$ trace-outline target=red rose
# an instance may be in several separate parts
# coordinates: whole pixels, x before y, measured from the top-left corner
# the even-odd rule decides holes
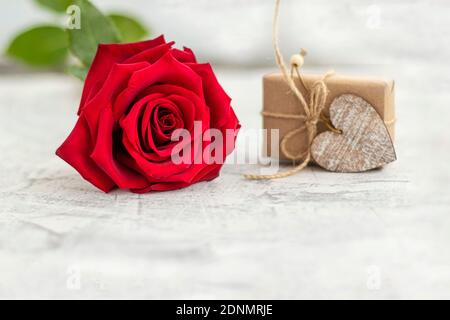
[[[217,177],[223,163],[217,162],[212,163],[206,159],[190,163],[175,163],[171,157],[174,149],[179,143],[170,138],[175,130],[184,129],[192,134],[189,144],[195,145],[195,140],[201,138],[194,135],[194,121],[200,121],[203,133],[210,128],[216,129],[223,134],[224,140],[228,129],[238,130],[240,125],[230,104],[231,100],[219,84],[210,65],[197,63],[193,52],[189,49],[180,50],[172,48],[173,42],[166,43],[163,36],[149,41],[127,44],[100,45],[85,82],[76,125],[72,132],[56,153],[60,157],[76,169],[84,178],[103,191],[108,192],[117,187],[140,193],[178,189],[202,181],[208,181]],[[231,142],[219,141],[223,147],[220,153],[223,159],[234,150],[234,138]],[[201,149],[194,147],[192,153],[195,157],[209,146],[207,142],[202,144]]]

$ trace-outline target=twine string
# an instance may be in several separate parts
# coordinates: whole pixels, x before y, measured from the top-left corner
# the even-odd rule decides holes
[[[282,73],[284,78],[290,89],[294,94],[303,109],[304,114],[295,114],[291,115],[279,113],[263,112],[263,116],[284,119],[295,119],[304,121],[304,125],[289,132],[282,138],[280,146],[282,153],[290,160],[295,161],[303,159],[301,163],[289,170],[271,175],[259,175],[247,174],[243,176],[250,180],[268,180],[287,177],[295,174],[307,167],[311,160],[311,145],[317,134],[317,126],[319,122],[324,122],[328,128],[336,132],[340,132],[334,128],[329,120],[322,113],[324,109],[327,98],[329,92],[325,82],[330,76],[334,75],[333,71],[327,73],[320,79],[315,82],[309,91],[300,75],[300,69],[302,66],[306,52],[303,48],[299,54],[293,56],[290,61],[291,67],[289,72],[279,46],[278,25],[280,6],[281,0],[276,0],[275,10],[273,22],[273,40],[276,62]],[[289,141],[295,136],[306,130],[308,141],[307,150],[296,154],[292,154],[287,147]],[[309,94],[309,103],[295,83],[295,73],[301,84]]]

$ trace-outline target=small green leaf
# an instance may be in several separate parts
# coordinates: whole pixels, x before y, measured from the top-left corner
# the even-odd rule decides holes
[[[67,8],[68,7],[72,4],[73,0],[35,0],[38,4],[46,8],[54,11],[60,13],[65,13]]]
[[[136,19],[132,17],[119,14],[110,14],[109,16],[115,25],[118,31],[120,38],[122,42],[135,42],[141,40],[146,37],[149,33],[147,29],[145,28],[143,24]]]
[[[73,65],[72,65],[67,68],[67,72],[72,75],[83,81],[86,79],[89,69],[83,66]]]
[[[7,50],[7,55],[26,64],[34,66],[57,66],[62,64],[67,57],[68,49],[68,39],[64,29],[56,26],[37,26],[26,31],[16,36],[10,44]]]
[[[98,48],[98,44],[105,43],[119,43],[119,37],[116,28],[110,19],[102,14],[100,11],[87,0],[75,0],[74,4],[80,8],[81,28],[79,29],[68,29],[71,52],[86,66],[90,66]]]

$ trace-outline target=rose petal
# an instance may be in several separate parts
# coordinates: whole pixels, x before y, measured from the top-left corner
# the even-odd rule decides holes
[[[138,96],[146,89],[153,85],[168,84],[175,85],[191,91],[196,94],[199,98],[203,100],[203,87],[201,77],[191,70],[190,68],[176,60],[169,52],[155,63],[141,70],[135,72],[129,81],[126,89],[119,95],[115,104],[114,105],[114,114],[116,118],[127,109]]]
[[[159,106],[164,106],[172,112],[180,121],[178,125],[183,128],[182,115],[179,109],[170,101],[165,98],[151,99],[157,94],[152,94],[136,103],[131,109],[130,113],[118,122],[123,130],[123,139],[127,141],[125,145],[126,149],[130,152],[134,151],[142,155],[142,157],[151,162],[162,162],[168,160],[171,156],[173,148],[177,142],[171,142],[171,136],[166,136],[161,132],[157,132],[158,128],[154,126],[155,118],[150,117],[155,113]],[[165,139],[168,144],[162,145],[157,144]],[[134,150],[129,150],[130,147]]]
[[[200,112],[195,112],[196,107],[191,100],[183,96],[175,95],[170,95],[166,97],[169,101],[171,101],[178,107],[181,112],[182,117],[184,126],[184,130],[185,129],[191,132],[193,129],[193,127],[195,119],[195,115],[202,115],[202,113]],[[202,118],[198,119],[201,120]]]
[[[111,108],[104,108],[100,114],[97,141],[94,150],[91,155],[91,157],[102,170],[117,184],[119,188],[124,189],[144,188],[144,187],[148,186],[148,181],[141,175],[122,165],[114,159],[113,150],[113,131],[114,123]]]
[[[179,61],[183,63],[196,63],[197,61],[195,55],[192,50],[186,47],[184,47],[183,50],[176,49],[172,49],[172,55]]]
[[[108,192],[115,188],[115,184],[96,164],[90,157],[93,148],[91,143],[91,139],[89,135],[89,129],[84,116],[80,116],[73,130],[69,136],[56,152],[56,154],[79,172],[82,177],[104,192]]]
[[[143,51],[127,59],[122,63],[126,64],[129,63],[148,62],[151,64],[155,63],[157,61],[165,54],[169,51],[175,42],[168,42],[170,43],[163,44]]]
[[[151,130],[148,131],[149,135],[148,134],[149,143],[152,144],[151,147],[159,150],[161,146],[165,143],[170,141],[171,133],[168,134],[163,132],[159,123],[159,112],[163,109],[168,110],[174,118],[174,122],[173,127],[178,128],[184,128],[184,122],[182,119],[183,116],[177,106],[167,99],[163,99],[165,100],[160,102],[154,102],[157,104],[153,112],[153,119],[149,119],[147,127],[151,127]],[[170,155],[170,150],[167,149],[169,157]]]
[[[137,102],[131,109],[129,113],[120,120],[119,124],[123,131],[124,136],[129,142],[126,147],[131,146],[136,152],[140,153],[149,160],[162,160],[161,157],[167,158],[171,153],[164,155],[157,152],[160,151],[156,149],[152,138],[145,141],[145,147],[152,149],[155,154],[147,152],[143,149],[141,144],[140,129],[143,127],[139,125],[140,119],[148,118],[147,122],[150,122],[150,116],[154,108],[160,103],[165,103],[168,101],[162,98],[161,99],[161,94],[152,94]]]
[[[193,180],[184,182],[183,181],[171,182],[166,182],[168,181],[154,183],[147,187],[142,189],[132,189],[131,191],[138,194],[142,194],[147,193],[153,191],[168,191],[181,189],[189,186],[195,183],[206,181],[210,181],[218,177],[222,166],[220,165],[209,165],[211,166],[206,166],[202,168],[198,171],[196,176],[193,176]]]
[[[96,138],[97,132],[98,120],[100,111],[105,107],[110,104],[113,97],[125,87],[134,71],[141,70],[149,65],[146,61],[140,63],[123,65],[119,64],[114,65],[110,73],[101,90],[88,102],[83,110],[83,114],[84,114],[91,130],[91,136]]]
[[[184,117],[184,121],[186,125],[186,129],[190,130],[191,129],[187,126],[192,123],[191,119],[203,122],[205,127],[209,129],[209,109],[206,105],[204,100],[201,99],[191,91],[176,85],[166,84],[161,85],[154,85],[142,91],[135,99],[141,99],[147,95],[155,93],[165,94],[167,98],[175,102],[180,108]],[[116,103],[113,108],[117,113],[117,115],[121,114],[121,109],[126,104],[126,99],[125,92],[116,99]]]
[[[228,118],[226,122],[222,128],[221,129],[224,139],[227,139],[226,134],[227,129],[231,129],[235,131],[233,141],[228,141],[228,142],[224,144],[225,149],[223,155],[227,156],[234,151],[235,147],[236,138],[241,126],[238,119],[235,114],[233,108],[230,108],[230,113]]]
[[[187,64],[190,68],[198,74],[203,80],[204,94],[206,102],[210,109],[211,115],[211,127],[215,128],[219,128],[223,126],[227,119],[228,119],[231,107],[231,98],[228,96],[219,83],[210,65],[208,64]]]
[[[164,37],[161,36],[151,40],[133,43],[121,44],[100,44],[87,76],[82,95],[78,114],[80,114],[83,107],[88,97],[96,94],[94,88],[100,88],[102,83],[105,81],[113,65],[121,62],[143,51],[166,43]]]
[[[167,178],[167,177],[184,171],[189,168],[190,164],[175,164],[169,159],[165,161],[161,162],[151,161],[145,157],[143,153],[138,151],[134,148],[126,135],[123,135],[123,143],[130,155],[136,163],[139,168],[141,173],[150,181],[155,180],[159,180]]]
[[[121,120],[121,126],[124,128],[124,139],[128,140],[127,146],[134,146],[134,150],[142,154],[142,156],[150,161],[162,162],[166,161],[171,157],[173,147],[179,143],[176,141],[163,147],[160,147],[153,143],[153,131],[146,131],[147,137],[146,141],[151,144],[143,146],[154,151],[153,153],[148,153],[140,146],[136,144],[138,135],[137,130],[134,130],[136,121],[138,121],[139,112],[143,112],[141,110],[135,109],[136,106],[132,108],[133,114],[129,114],[127,117],[127,124],[122,124],[125,119]],[[192,114],[197,108],[197,115],[201,115],[196,120],[201,121],[203,131],[209,128],[209,113],[205,112],[198,112],[202,109],[197,107],[192,102],[183,96],[174,95],[170,95],[166,98],[176,103],[176,105],[182,113],[182,115],[184,122],[184,129],[188,130],[193,135],[194,126],[193,125]],[[199,100],[192,92],[186,90],[175,86],[156,86],[147,91],[149,93],[153,91],[158,92],[169,92],[174,91],[180,93],[187,93],[191,95],[190,98],[194,97]],[[147,107],[142,118],[147,119],[147,123],[150,121],[149,118],[153,109]],[[204,103],[196,101],[201,103],[205,109]],[[196,155],[192,155],[193,160]],[[145,130],[143,126],[141,130]],[[187,143],[187,141],[183,141],[183,143]],[[133,119],[129,117],[135,117]],[[191,123],[188,125],[185,123]]]

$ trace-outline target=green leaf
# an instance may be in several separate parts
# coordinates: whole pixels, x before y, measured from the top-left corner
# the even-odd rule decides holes
[[[135,42],[141,40],[150,34],[143,24],[136,19],[132,17],[114,13],[109,15],[110,19],[112,20],[116,27],[118,31],[120,38],[122,42]]]
[[[110,19],[102,14],[100,11],[87,0],[75,0],[74,4],[80,7],[81,29],[68,29],[69,39],[71,52],[86,66],[90,66],[98,48],[98,44],[103,43],[119,43],[119,37],[116,28]]]
[[[85,81],[87,74],[89,70],[88,68],[84,66],[72,65],[67,68],[67,72],[72,75],[83,81]]]
[[[34,66],[57,66],[62,64],[67,57],[68,49],[68,39],[64,29],[56,26],[37,26],[17,35],[10,44],[7,50],[7,55],[26,64]]]
[[[73,0],[35,0],[38,4],[46,8],[59,13],[65,13],[67,8],[68,7],[72,4]]]

